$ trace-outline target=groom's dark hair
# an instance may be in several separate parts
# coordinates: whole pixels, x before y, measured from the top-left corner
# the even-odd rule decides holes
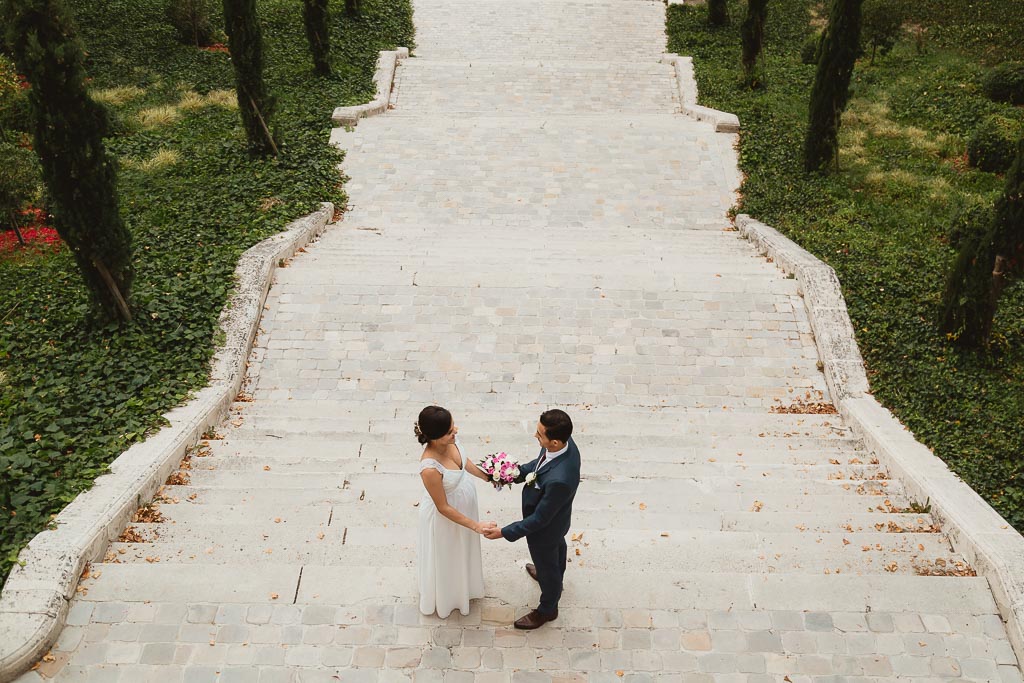
[[[540,422],[545,428],[546,435],[549,440],[555,440],[567,443],[573,431],[573,424],[568,414],[559,409],[554,409],[544,412],[540,417]]]

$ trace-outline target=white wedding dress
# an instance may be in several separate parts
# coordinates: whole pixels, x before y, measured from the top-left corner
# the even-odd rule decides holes
[[[421,612],[428,615],[435,613],[444,619],[456,608],[464,615],[469,614],[469,600],[484,597],[480,535],[467,528],[453,522],[439,513],[430,495],[425,492],[419,508],[418,565],[420,598],[419,607]],[[444,491],[449,504],[470,519],[479,520],[477,494],[472,475],[466,471],[466,460],[461,444],[455,441],[461,460],[462,469],[448,469],[436,460],[429,458],[421,460],[420,471],[431,468],[442,473]]]

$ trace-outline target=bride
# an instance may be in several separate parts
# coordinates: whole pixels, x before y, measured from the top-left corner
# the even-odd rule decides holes
[[[436,613],[444,619],[456,608],[464,615],[469,614],[469,600],[484,597],[480,542],[480,535],[497,525],[493,522],[479,523],[477,495],[475,487],[467,473],[489,482],[488,477],[465,455],[457,437],[458,430],[449,411],[439,406],[428,406],[421,411],[414,430],[419,443],[426,446],[420,460],[420,475],[426,491],[419,509],[418,564],[420,600],[419,607],[423,614]]]

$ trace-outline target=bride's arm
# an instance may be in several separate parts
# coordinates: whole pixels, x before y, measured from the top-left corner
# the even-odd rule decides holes
[[[483,533],[486,527],[484,524],[471,519],[460,512],[448,503],[443,484],[443,475],[435,469],[425,469],[419,473],[426,489],[439,513],[448,519],[477,533]]]
[[[472,460],[466,460],[466,467],[469,473],[487,482],[493,483],[488,475],[481,470],[479,468]]]

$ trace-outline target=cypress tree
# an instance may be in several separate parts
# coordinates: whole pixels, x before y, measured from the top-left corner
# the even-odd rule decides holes
[[[804,164],[807,171],[819,171],[835,159],[838,147],[838,132],[842,113],[849,99],[849,85],[859,49],[862,0],[833,0],[829,21],[819,46],[816,76],[811,93],[809,123],[804,146]]]
[[[345,0],[345,8],[347,16],[354,18],[360,16],[360,5],[359,0]]]
[[[742,49],[742,64],[744,71],[745,81],[748,87],[755,88],[761,86],[761,80],[757,72],[758,60],[762,50],[764,26],[767,14],[767,0],[748,0],[746,16],[741,27]]]
[[[105,109],[89,97],[84,82],[84,53],[63,0],[7,0],[4,9],[8,45],[12,48],[17,66],[32,85],[28,95],[32,119],[34,147],[39,158],[44,182],[48,190],[55,228],[72,253],[95,303],[110,318],[130,319],[129,295],[133,276],[131,238],[120,217],[114,163],[104,150],[103,139],[109,128],[109,120]]]
[[[722,26],[728,23],[728,19],[727,0],[708,0],[707,4],[708,10],[708,20],[711,25],[716,26]]]
[[[1014,162],[1007,174],[1004,193],[996,203],[994,217],[988,225],[981,226],[964,242],[947,282],[943,300],[944,309],[940,327],[961,347],[978,348],[988,343],[1002,292],[1013,277],[1019,276],[1024,268],[1024,138],[1018,141]]]
[[[263,76],[263,54],[262,35],[258,20],[255,0],[223,0],[226,32],[229,38],[229,49],[235,75],[239,107],[250,150],[254,155],[278,154],[277,144],[271,129],[271,118],[274,107],[274,98],[267,92]]]
[[[318,75],[325,76],[330,75],[329,54],[330,49],[328,23],[328,0],[303,0],[303,16],[306,35],[309,42],[315,71]]]

